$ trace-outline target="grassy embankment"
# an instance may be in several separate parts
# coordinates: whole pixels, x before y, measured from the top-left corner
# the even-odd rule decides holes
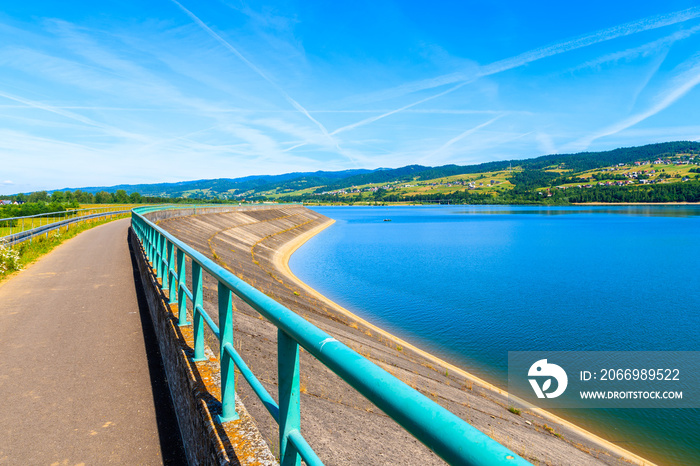
[[[48,253],[60,244],[84,231],[115,220],[129,217],[131,213],[127,213],[105,219],[98,218],[86,220],[78,223],[69,225],[36,237],[18,244],[12,247],[7,247],[0,245],[0,283],[29,264],[37,260],[42,256]]]
[[[81,204],[78,209],[68,208],[64,211],[53,212],[29,217],[25,217],[20,220],[12,221],[13,225],[9,226],[7,220],[0,218],[0,237],[6,236],[64,220],[71,218],[90,215],[107,211],[122,210],[128,210],[141,204],[126,204],[122,205],[102,204]]]

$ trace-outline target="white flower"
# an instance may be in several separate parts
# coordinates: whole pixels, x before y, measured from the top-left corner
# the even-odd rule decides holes
[[[0,243],[0,274],[17,270],[20,270],[20,259],[19,252],[4,245]]]

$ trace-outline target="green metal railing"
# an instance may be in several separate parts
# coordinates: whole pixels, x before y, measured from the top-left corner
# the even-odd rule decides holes
[[[220,342],[221,388],[221,414],[216,418],[223,423],[239,418],[235,406],[235,365],[279,426],[280,460],[281,466],[300,465],[301,458],[309,465],[323,465],[300,431],[299,345],[448,463],[458,465],[525,465],[529,463],[441,406],[434,402],[285,307],[278,303],[151,222],[143,214],[145,209],[137,208],[132,211],[132,226],[164,290],[168,290],[170,303],[178,305],[178,322],[180,326],[191,325],[187,320],[187,302],[191,304],[194,335],[194,361],[204,360],[204,326],[205,322]],[[233,344],[232,301],[234,293],[278,328],[278,404],[248,367],[235,349]],[[218,281],[218,327],[203,307],[203,271]],[[186,257],[191,260],[190,282],[188,287]]]

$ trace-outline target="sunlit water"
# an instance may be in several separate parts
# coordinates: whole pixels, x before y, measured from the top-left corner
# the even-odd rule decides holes
[[[326,207],[313,209],[338,222],[312,239],[293,255],[289,265],[297,276],[333,300],[366,319],[500,386],[507,387],[507,351],[548,350],[664,350],[699,351],[700,322],[700,208],[691,206],[578,207],[441,206],[435,207]],[[592,410],[568,410],[559,414],[661,464],[696,464],[700,453],[700,410],[678,409]]]

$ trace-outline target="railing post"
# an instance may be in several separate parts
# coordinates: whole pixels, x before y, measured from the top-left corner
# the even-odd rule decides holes
[[[155,252],[156,250],[155,245],[155,241],[156,233],[155,229],[151,227],[149,232],[150,234],[149,241],[150,249],[150,253],[149,257],[152,269],[153,268],[155,268]]]
[[[222,412],[218,419],[222,423],[238,419],[239,417],[236,411],[235,400],[235,367],[232,358],[225,352],[225,345],[229,344],[233,347],[232,303],[232,291],[219,280],[218,285],[219,329],[220,341],[221,387],[221,394]]]
[[[167,257],[168,249],[168,241],[163,234],[161,237],[161,262],[160,260],[162,271],[161,270],[162,282],[162,289],[168,289],[168,271],[167,267],[168,263],[168,255]]]
[[[142,226],[142,234],[143,238],[142,238],[144,250],[147,260],[148,258],[149,251],[148,236],[149,232],[148,231],[148,225],[144,222]]]
[[[156,275],[157,279],[161,279],[161,285],[162,283],[162,258],[163,250],[162,243],[163,237],[160,232],[156,231],[156,235],[155,244],[156,250],[153,262],[154,267],[156,271]]]
[[[154,270],[157,266],[156,257],[157,249],[156,244],[157,232],[155,228],[151,228],[151,237],[150,241],[151,247],[151,265]]]
[[[147,260],[150,260],[150,227],[146,224],[144,222],[144,229],[143,233],[144,237],[144,248],[146,255]]]
[[[154,271],[157,269],[157,262],[156,258],[157,252],[157,244],[156,242],[158,233],[157,232],[155,228],[151,228],[152,235],[151,236],[151,245],[152,251],[151,260],[151,264]]]
[[[163,249],[162,247],[163,254],[161,262],[163,269],[162,280],[162,284],[161,286],[162,290],[169,290],[170,278],[169,271],[170,257],[169,259],[170,247],[170,241],[163,235]]]
[[[167,245],[168,254],[167,271],[167,288],[169,291],[169,303],[172,304],[176,303],[177,299],[177,281],[176,276],[173,271],[175,266],[175,244],[168,240]]]
[[[294,446],[288,438],[290,432],[300,429],[299,369],[299,344],[280,329],[278,329],[278,369],[279,391],[279,423],[280,445],[280,466],[300,466],[301,457]]]
[[[167,262],[167,241],[164,235],[161,234],[160,237],[160,243],[159,241],[160,251],[159,272],[161,276],[162,280],[162,285],[168,286],[166,284],[167,280],[167,268],[166,270]]]
[[[177,254],[178,288],[178,326],[186,326],[190,324],[187,320],[186,304],[187,296],[185,292],[186,282],[186,256],[182,250],[178,249]]]
[[[161,289],[168,289],[168,267],[167,269],[168,263],[168,241],[163,234],[161,238],[162,245],[161,250],[162,251],[161,256],[161,266],[162,270],[161,274],[162,278],[162,284]]]
[[[207,359],[204,354],[204,319],[198,308],[203,306],[203,295],[202,272],[201,266],[194,260],[192,260],[192,291],[194,334],[194,361],[202,361]]]
[[[149,225],[148,230],[148,246],[149,256],[148,258],[151,263],[152,266],[154,261],[153,262],[154,248],[153,241],[155,230],[151,227]]]

